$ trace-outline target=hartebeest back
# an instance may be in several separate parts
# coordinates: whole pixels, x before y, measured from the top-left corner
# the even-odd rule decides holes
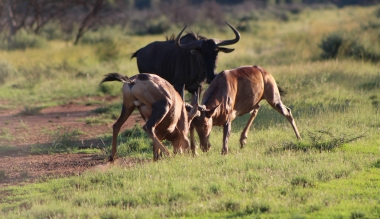
[[[123,104],[121,114],[119,118],[113,126],[112,150],[110,160],[113,161],[116,153],[117,137],[121,127],[125,122],[137,106],[141,115],[146,122],[143,128],[153,141],[154,160],[159,159],[160,150],[170,156],[169,150],[160,142],[165,139],[172,142],[175,153],[182,148],[188,149],[190,143],[187,136],[191,120],[196,115],[198,106],[194,106],[188,115],[184,102],[181,97],[170,83],[158,76],[153,74],[139,74],[129,78],[118,73],[108,73],[101,82],[112,81],[118,81],[123,82],[122,93],[123,91]],[[192,148],[193,153],[195,153],[195,148]]]
[[[231,123],[236,117],[248,113],[252,113],[246,126],[241,134],[240,143],[242,149],[246,141],[248,131],[260,108],[259,102],[264,99],[276,110],[281,114],[285,116],[292,126],[297,138],[301,139],[290,109],[283,104],[281,100],[280,93],[273,76],[260,66],[243,66],[238,68],[224,71],[218,74],[204,94],[201,107],[201,116],[194,119],[192,123],[196,130],[199,136],[202,151],[208,151],[211,146],[208,139],[213,126],[223,126],[223,145],[222,154],[228,154],[228,140],[231,130]],[[195,147],[194,133],[192,128],[190,131],[191,139],[191,147]]]

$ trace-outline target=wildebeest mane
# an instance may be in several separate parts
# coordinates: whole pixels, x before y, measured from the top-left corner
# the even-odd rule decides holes
[[[198,40],[202,40],[207,39],[207,38],[201,35],[197,34],[193,32],[190,32],[188,33],[182,37],[181,36],[181,40],[184,39]],[[174,41],[176,37],[177,36],[173,34],[170,36],[166,36],[166,41]]]

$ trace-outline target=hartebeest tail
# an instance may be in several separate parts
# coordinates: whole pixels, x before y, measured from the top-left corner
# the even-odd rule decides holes
[[[260,107],[259,102],[264,99],[277,111],[286,117],[291,124],[297,138],[301,139],[290,109],[283,104],[281,100],[280,91],[272,75],[260,66],[243,66],[238,68],[224,71],[218,74],[205,92],[200,110],[202,109],[201,116],[193,120],[192,124],[195,128],[199,136],[202,151],[208,151],[211,145],[208,140],[211,132],[212,126],[223,126],[223,145],[222,154],[228,154],[228,140],[231,130],[231,123],[236,117],[248,113],[252,113],[246,126],[241,134],[240,140],[241,148],[246,144],[247,134],[250,127],[257,114]],[[192,148],[195,144],[193,130],[190,130]]]
[[[106,74],[104,79],[100,82],[100,85],[105,82],[110,81],[119,81],[125,83],[125,82],[129,83],[131,82],[129,78],[126,76],[122,75],[118,73],[110,73]]]
[[[139,74],[129,78],[118,73],[108,73],[100,84],[109,81],[118,81],[123,82],[123,103],[120,117],[113,126],[112,150],[110,158],[110,162],[114,160],[116,153],[117,137],[121,127],[125,122],[137,106],[141,115],[146,122],[143,128],[153,141],[154,160],[157,160],[161,151],[170,156],[169,150],[160,142],[165,139],[172,142],[175,153],[182,149],[188,149],[190,144],[187,136],[189,128],[189,124],[197,113],[197,104],[192,108],[189,113],[186,111],[185,104],[172,85],[165,80],[154,74]],[[195,148],[191,148],[195,155]]]

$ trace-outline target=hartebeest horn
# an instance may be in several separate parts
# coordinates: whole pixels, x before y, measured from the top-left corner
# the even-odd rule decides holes
[[[229,40],[219,40],[219,42],[216,42],[218,47],[221,46],[231,45],[237,43],[240,39],[240,33],[233,27],[227,22],[226,23],[232,30],[235,34],[235,39]]]

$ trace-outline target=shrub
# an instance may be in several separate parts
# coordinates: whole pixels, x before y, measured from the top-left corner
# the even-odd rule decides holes
[[[109,26],[105,26],[100,28],[89,31],[84,34],[81,41],[79,41],[83,44],[90,44],[109,43],[113,43],[119,40],[121,40],[125,38],[125,34],[119,26],[112,26],[114,27]]]
[[[121,45],[115,42],[106,42],[108,43],[101,44],[96,50],[96,55],[97,53],[100,60],[101,61],[110,61],[115,60],[119,57],[121,48],[123,48]]]
[[[6,81],[7,77],[11,75],[16,72],[15,68],[9,63],[8,62],[4,60],[0,60],[0,85],[4,84]]]
[[[291,181],[291,185],[293,186],[297,186],[305,188],[308,187],[315,187],[315,186],[314,182],[307,178],[307,177],[302,176],[298,176],[294,178]]]
[[[375,12],[376,17],[379,18],[380,18],[380,8],[378,8]]]
[[[351,43],[347,56],[350,56],[355,58],[369,61],[376,62],[380,60],[380,48],[379,48],[373,45],[365,45],[362,41],[356,40]]]
[[[8,49],[11,50],[17,50],[21,49],[24,50],[27,48],[43,48],[47,47],[47,42],[45,38],[37,35],[28,33],[24,31],[19,31],[13,38],[10,44],[8,44]]]
[[[61,28],[60,29],[60,24],[57,22],[50,22],[52,23],[48,23],[42,28],[41,32],[40,30],[42,36],[49,40],[67,40],[67,34],[64,34]]]
[[[167,32],[170,28],[170,23],[166,17],[162,16],[155,19],[143,20],[137,20],[137,19],[132,22],[133,23],[132,28],[134,30],[135,34],[141,35],[154,34],[161,34]]]
[[[343,37],[341,33],[332,33],[325,38],[324,38],[319,46],[323,51],[323,52],[321,55],[321,57],[325,59],[334,58],[337,56],[339,49],[343,42]]]

